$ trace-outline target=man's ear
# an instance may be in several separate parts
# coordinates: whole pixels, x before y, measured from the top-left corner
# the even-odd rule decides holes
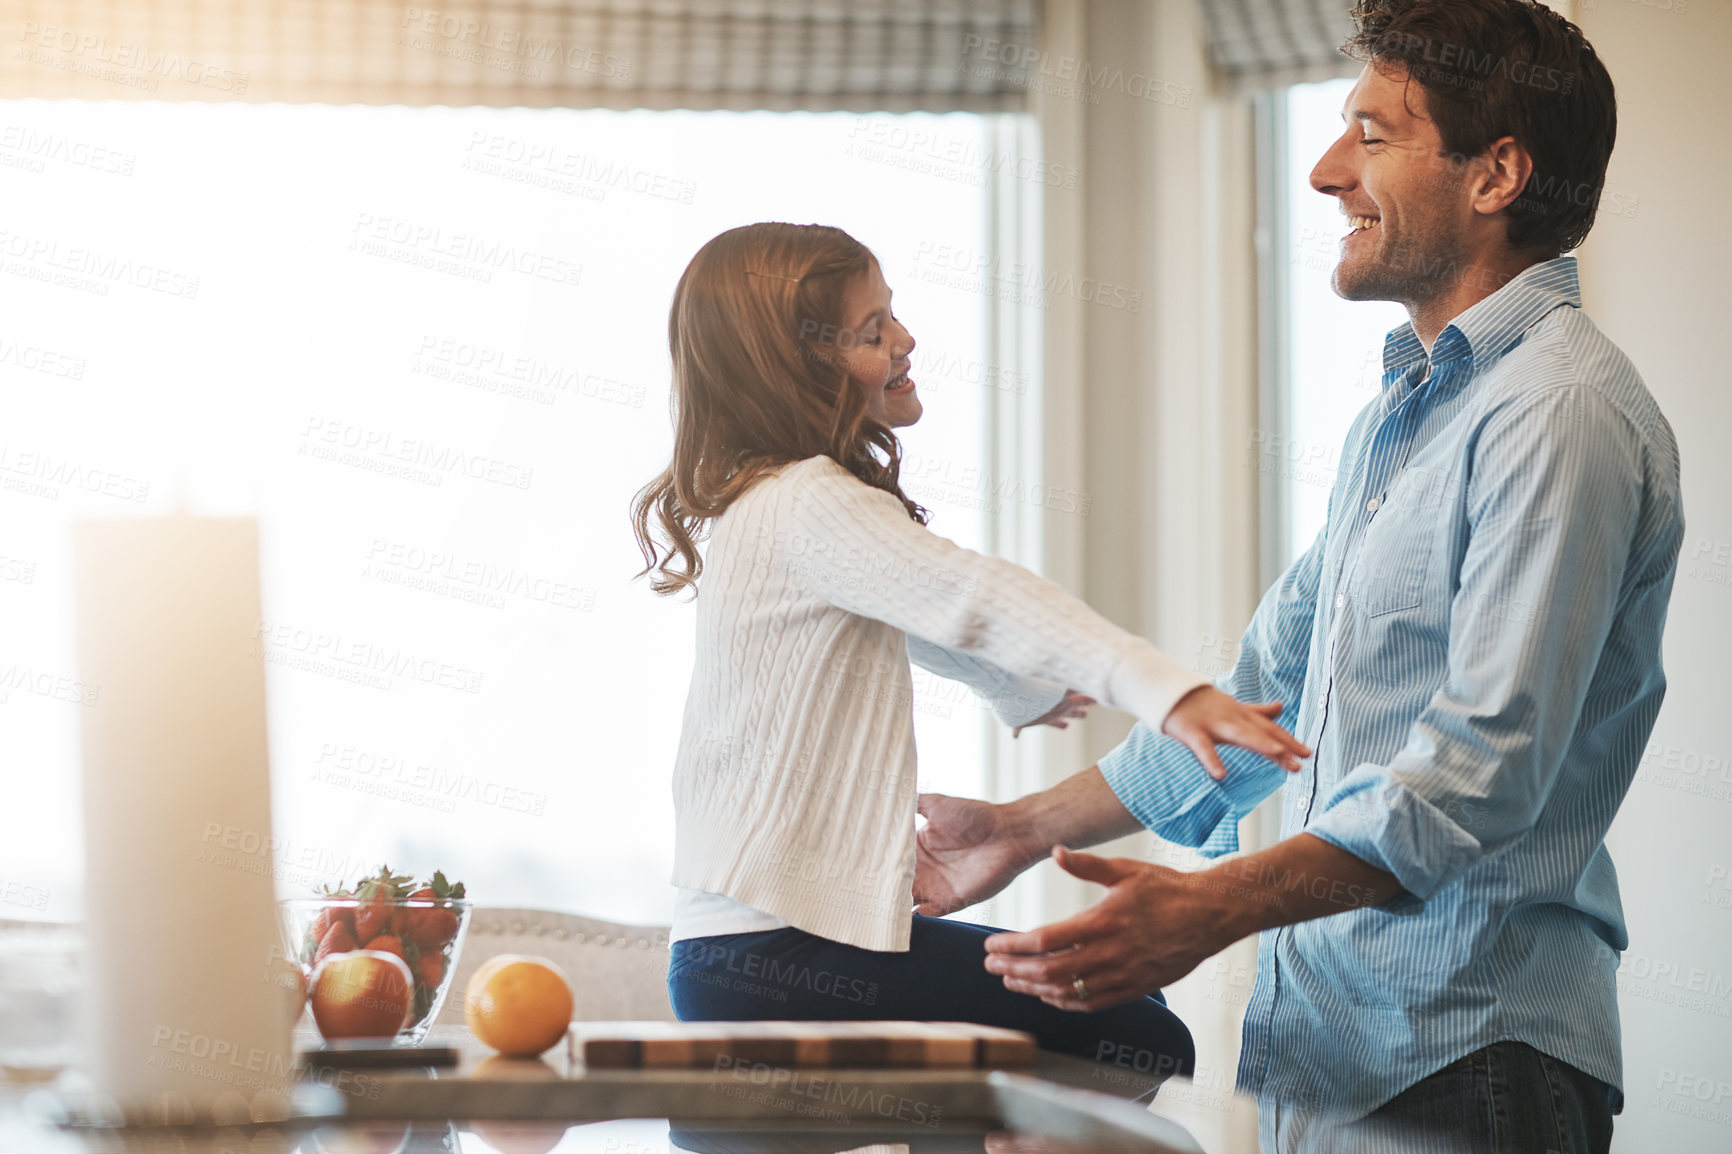
[[[1482,156],[1485,169],[1484,175],[1473,192],[1471,202],[1475,211],[1489,216],[1505,209],[1522,195],[1532,174],[1533,162],[1529,152],[1510,135],[1493,142]]]

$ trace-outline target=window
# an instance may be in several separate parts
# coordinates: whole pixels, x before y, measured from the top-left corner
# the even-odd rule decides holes
[[[1277,508],[1285,530],[1279,566],[1284,567],[1311,545],[1323,526],[1346,432],[1357,413],[1378,394],[1381,384],[1383,335],[1407,320],[1404,308],[1391,302],[1347,302],[1333,293],[1331,279],[1344,229],[1338,203],[1309,186],[1312,168],[1342,131],[1340,112],[1354,81],[1341,79],[1291,87],[1273,97],[1282,104],[1276,122],[1285,126],[1276,205],[1288,243],[1288,258],[1276,271],[1287,280],[1278,324],[1285,326],[1285,394],[1277,404],[1286,415],[1271,477],[1278,493]]]
[[[969,114],[888,116],[14,101],[6,105],[0,172],[8,210],[0,272],[0,634],[0,738],[8,796],[0,811],[0,878],[48,895],[36,909],[0,907],[0,916],[80,917],[77,707],[38,688],[76,674],[68,528],[75,518],[190,513],[260,517],[275,816],[283,894],[376,868],[443,869],[485,904],[552,907],[626,921],[664,922],[671,908],[671,768],[691,660],[692,608],[631,580],[640,563],[625,513],[630,495],[665,463],[668,450],[666,313],[677,276],[702,242],[727,227],[767,218],[842,225],[877,252],[910,330],[927,416],[904,437],[909,456],[950,477],[982,475],[991,392],[1006,375],[989,349],[991,291],[962,274],[993,248],[989,199],[999,118]],[[915,711],[924,785],[969,795],[984,792],[987,711],[947,685],[921,680]],[[940,533],[979,548],[988,516],[969,483],[918,487]],[[383,676],[344,659],[358,650],[414,659],[417,673]]]

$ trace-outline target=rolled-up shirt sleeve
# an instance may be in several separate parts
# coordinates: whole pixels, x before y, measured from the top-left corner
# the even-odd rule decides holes
[[[1168,841],[1196,848],[1209,857],[1238,851],[1237,822],[1277,788],[1284,771],[1258,758],[1262,765],[1234,766],[1224,746],[1220,753],[1229,773],[1222,783],[1212,780],[1186,746],[1139,723],[1120,745],[1100,760],[1098,768],[1115,795],[1142,824]]]
[[[1561,772],[1604,645],[1620,607],[1640,511],[1643,479],[1642,437],[1623,414],[1592,389],[1566,385],[1514,399],[1486,418],[1465,495],[1469,535],[1451,608],[1447,676],[1410,729],[1405,745],[1387,764],[1356,765],[1323,800],[1307,831],[1394,875],[1409,894],[1424,901],[1490,854],[1532,829]]]
[[[1194,847],[1208,857],[1238,851],[1237,822],[1283,784],[1288,773],[1255,753],[1236,747],[1217,747],[1227,776],[1219,783],[1209,776],[1186,746],[1139,723],[1120,745],[1100,760],[1099,769],[1116,796],[1140,822],[1166,840]],[[1284,707],[1278,724],[1293,729],[1306,677],[1327,528],[1264,596],[1243,637],[1234,668],[1214,682],[1217,688],[1243,702],[1281,701]]]

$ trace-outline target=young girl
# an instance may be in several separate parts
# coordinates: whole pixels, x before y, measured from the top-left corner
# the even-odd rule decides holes
[[[1219,776],[1216,741],[1243,746],[1295,770],[1308,751],[1273,722],[1280,705],[1246,706],[1230,698],[1052,584],[1009,562],[966,550],[924,528],[928,514],[900,490],[897,428],[915,424],[923,410],[908,368],[915,342],[891,311],[891,293],[871,252],[837,228],[769,223],[728,230],[701,248],[678,283],[670,317],[675,445],[672,462],[633,502],[637,536],[660,594],[701,587],[696,654],[674,774],[677,897],[668,988],[681,1020],[822,1019],[964,1020],[1032,1031],[1043,1047],[1091,1059],[1142,1049],[1137,1070],[1189,1070],[1193,1050],[1185,1026],[1153,997],[1090,1014],[1068,1013],[1007,989],[982,967],[988,927],[913,915],[916,776],[910,661],[970,684],[1011,725],[1060,724],[1086,701],[1071,686],[1183,740]]]

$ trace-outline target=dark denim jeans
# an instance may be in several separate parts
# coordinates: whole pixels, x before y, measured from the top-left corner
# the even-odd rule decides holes
[[[1347,1128],[1347,1137],[1312,1134],[1298,1148],[1357,1154],[1604,1154],[1609,1150],[1612,1131],[1612,1091],[1606,1084],[1524,1043],[1510,1041],[1491,1045],[1468,1055],[1411,1086],[1362,1121]]]
[[[1189,1031],[1157,996],[1088,1014],[1058,1010],[1034,997],[1007,991],[1000,978],[983,969],[985,937],[1000,931],[985,926],[915,915],[908,952],[879,952],[838,943],[793,928],[682,940],[673,945],[667,982],[675,1014],[683,1021],[802,1020],[900,1020],[963,1021],[1022,1030],[1033,1034],[1041,1048],[1095,1061],[1123,1071],[1126,1083],[1192,1072],[1195,1052]]]

